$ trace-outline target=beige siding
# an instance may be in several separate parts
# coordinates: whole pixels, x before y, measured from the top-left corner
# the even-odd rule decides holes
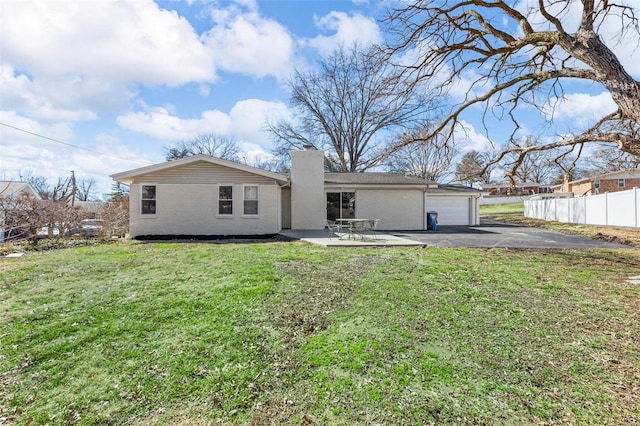
[[[261,176],[235,169],[213,164],[203,161],[198,162],[135,177],[133,184],[150,182],[179,184],[202,183],[255,183],[274,184],[274,180]]]
[[[205,184],[175,184],[161,183],[159,179],[155,181],[148,179],[131,186],[130,199],[130,233],[132,237],[147,235],[260,235],[280,232],[280,188],[277,184],[259,185],[259,212],[257,216],[243,216],[243,183],[233,183],[233,215],[229,217],[217,216],[218,187],[217,183]],[[150,216],[140,214],[140,192],[141,184],[156,185],[156,215]],[[221,183],[230,183],[221,178]],[[250,184],[256,183],[252,179]]]
[[[419,190],[411,190],[394,189],[390,190],[356,190],[356,217],[361,218],[381,219],[377,227],[382,230],[420,230],[424,229],[424,223],[423,219],[424,209],[423,191]]]

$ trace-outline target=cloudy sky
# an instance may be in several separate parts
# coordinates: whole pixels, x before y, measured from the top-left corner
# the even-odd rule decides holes
[[[268,152],[272,144],[264,128],[265,119],[289,116],[286,83],[293,70],[310,67],[339,45],[379,43],[385,38],[381,21],[390,0],[174,0],[170,1],[46,0],[1,0],[0,11],[0,180],[16,179],[29,172],[54,181],[75,171],[77,178],[96,178],[100,194],[109,192],[111,174],[163,161],[166,147],[199,134],[212,133],[233,137],[248,156]],[[596,116],[614,108],[609,96],[598,87],[577,88],[554,113],[569,122]],[[477,120],[467,117],[467,149],[488,143]],[[640,77],[639,51],[618,45],[619,53],[633,74]]]

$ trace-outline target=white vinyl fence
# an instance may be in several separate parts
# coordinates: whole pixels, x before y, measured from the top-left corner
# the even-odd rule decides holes
[[[630,190],[596,195],[567,198],[530,199],[524,202],[524,211],[525,217],[569,223],[612,226],[631,227],[639,228],[640,224],[640,188],[635,188]]]

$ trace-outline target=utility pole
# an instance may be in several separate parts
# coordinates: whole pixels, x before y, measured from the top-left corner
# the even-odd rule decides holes
[[[77,188],[76,183],[75,173],[72,169],[71,171],[72,187],[72,200],[71,205],[73,208],[75,204],[76,192]]]

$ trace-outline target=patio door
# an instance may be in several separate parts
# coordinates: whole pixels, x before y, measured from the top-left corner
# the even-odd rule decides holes
[[[355,192],[327,192],[326,199],[327,197],[327,220],[346,219],[355,218]]]

